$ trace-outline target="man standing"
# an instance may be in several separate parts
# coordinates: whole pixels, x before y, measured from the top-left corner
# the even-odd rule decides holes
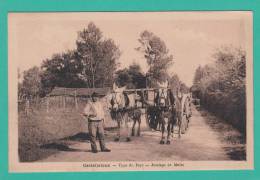
[[[110,152],[111,150],[105,147],[104,134],[104,129],[103,125],[104,117],[104,110],[102,105],[99,99],[98,94],[94,92],[91,96],[92,101],[89,101],[84,109],[83,115],[88,118],[88,129],[90,136],[91,149],[93,153],[97,153],[96,136],[97,135],[99,140],[101,152]]]

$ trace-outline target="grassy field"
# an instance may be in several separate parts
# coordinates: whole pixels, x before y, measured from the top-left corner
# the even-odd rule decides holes
[[[29,115],[26,116],[24,112],[19,112],[18,128],[19,140],[19,157],[21,162],[30,162],[42,159],[48,156],[57,152],[57,150],[50,148],[40,148],[44,145],[49,144],[55,144],[55,142],[59,142],[59,145],[66,147],[69,142],[67,141],[61,141],[61,139],[65,139],[72,136],[79,134],[83,132],[87,133],[87,122],[81,114],[82,112],[82,107],[77,110],[73,109],[62,109],[54,108],[50,109],[47,114],[46,109],[37,109],[35,108],[30,111]],[[107,113],[106,118],[105,125],[107,128],[111,127],[115,127],[116,123],[112,121],[109,115]]]

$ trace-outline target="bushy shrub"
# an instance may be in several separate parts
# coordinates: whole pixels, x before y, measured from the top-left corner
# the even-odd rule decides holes
[[[196,85],[198,91],[197,95],[201,100],[201,104],[208,110],[221,117],[230,123],[244,134],[246,134],[246,96],[245,89],[246,67],[246,53],[242,49],[229,46],[216,50],[213,56],[215,60],[213,64],[210,64],[203,67],[198,67],[195,74],[194,81],[194,85]]]

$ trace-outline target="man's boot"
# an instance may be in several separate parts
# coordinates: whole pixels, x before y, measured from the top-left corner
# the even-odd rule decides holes
[[[92,153],[98,153],[97,146],[96,145],[92,145],[91,143],[91,149]]]
[[[102,152],[111,152],[111,150],[105,147],[105,144],[104,139],[100,139],[99,143],[100,142],[101,153]]]
[[[103,152],[111,152],[111,150],[107,148],[105,148],[100,150]]]

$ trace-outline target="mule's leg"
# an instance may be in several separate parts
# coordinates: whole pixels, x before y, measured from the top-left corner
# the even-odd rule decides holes
[[[172,112],[171,121],[171,130],[170,128],[172,139],[174,136],[174,126],[177,125],[177,121],[175,112]]]
[[[188,128],[188,125],[189,121],[187,113],[185,116],[185,124],[186,122],[185,127],[185,132]]]
[[[181,116],[182,125],[181,128],[181,133],[184,134],[185,134],[187,122],[186,116],[184,115],[185,116]]]
[[[173,135],[174,133],[174,123],[171,123],[171,129],[170,130]]]
[[[138,119],[138,125],[137,136],[140,136],[140,130],[141,120],[141,116],[139,116]]]
[[[171,129],[171,135],[173,139],[174,136],[174,124],[172,124]]]
[[[131,135],[134,136],[135,134],[135,129],[136,121],[138,121],[134,118],[133,120],[132,131]]]
[[[153,116],[152,120],[153,118],[152,125],[153,129],[156,130],[157,130],[157,122],[158,118],[157,115],[153,114],[152,118]]]
[[[185,114],[182,118],[182,124],[181,133],[184,134],[186,130],[186,126],[187,122],[185,116]]]
[[[123,119],[122,115],[120,112],[116,114],[116,119],[118,127],[117,135],[115,139],[113,140],[118,141],[119,141],[121,136],[122,127],[122,123]]]
[[[157,130],[158,130],[158,125],[159,127],[159,131],[161,129],[160,120],[160,114],[158,114],[158,112],[155,114],[154,121],[155,119],[154,124],[154,129]],[[158,111],[158,110],[157,109],[157,111]]]
[[[189,121],[188,117],[186,115],[186,124],[185,131],[187,131],[188,127]]]
[[[162,127],[162,123],[159,119],[159,121],[157,121],[156,128],[157,131],[159,129],[160,131]]]
[[[118,118],[117,120],[117,127],[118,125],[117,135],[114,140],[115,141],[119,141],[120,140],[120,136],[121,132],[120,133],[121,129],[121,122]]]
[[[177,125],[177,121],[175,117],[173,120],[172,118],[171,127],[171,136],[173,139],[174,135],[174,129]]]
[[[127,135],[126,140],[127,142],[131,141],[130,135],[131,137],[131,132],[129,127],[131,127],[131,121],[127,118],[129,118],[127,112],[124,116],[124,122]]]
[[[189,128],[190,118],[191,118],[190,115],[187,119],[187,130]]]
[[[166,144],[170,144],[171,131],[172,127],[172,123],[169,119],[167,125],[167,140]]]
[[[165,129],[165,122],[163,117],[161,118],[160,119],[161,123],[161,127],[162,133],[160,144],[164,144],[165,142],[164,143],[165,139],[164,133]]]
[[[181,133],[182,123],[181,114],[178,113],[178,128],[179,126],[178,133],[178,137],[181,138]]]

